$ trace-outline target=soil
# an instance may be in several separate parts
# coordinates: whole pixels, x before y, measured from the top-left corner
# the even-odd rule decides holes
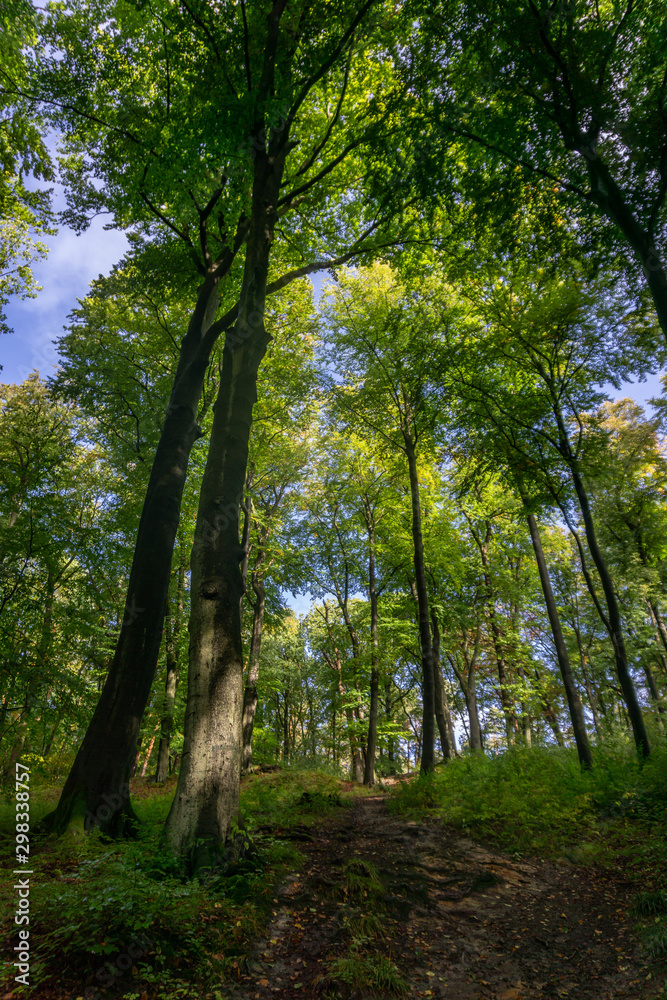
[[[432,997],[441,1000],[538,1000],[542,998],[575,998],[579,1000],[647,1000],[660,996],[660,989],[634,933],[629,907],[636,888],[612,871],[532,859],[517,860],[453,833],[437,822],[411,822],[388,812],[384,795],[356,799],[319,825],[290,832],[307,858],[303,870],[288,880],[276,894],[274,920],[233,986],[222,988],[226,1000],[322,1000],[326,997],[359,1000],[373,996],[390,997],[389,990],[345,983],[331,974],[332,961],[356,953],[392,961],[407,982],[406,997]],[[369,862],[382,884],[365,899],[354,897],[344,886],[351,859],[361,860],[360,873]],[[354,943],[349,922],[369,911],[375,916],[380,940]]]

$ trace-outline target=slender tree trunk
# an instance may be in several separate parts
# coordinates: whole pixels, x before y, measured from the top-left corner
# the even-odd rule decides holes
[[[656,635],[658,642],[662,644],[663,649],[662,658],[663,670],[667,673],[667,629],[660,613],[659,608],[656,602],[649,600],[647,602],[653,623],[656,630]]]
[[[475,684],[475,673],[473,669],[469,678],[466,693],[466,704],[469,718],[470,730],[470,748],[474,751],[482,751],[482,736],[477,703]]]
[[[165,783],[169,773],[169,752],[176,694],[180,677],[180,666],[178,660],[177,640],[180,631],[183,613],[186,569],[185,548],[182,543],[177,580],[176,603],[176,614],[172,615],[168,604],[165,619],[166,669],[165,687],[156,770],[154,779],[156,783]]]
[[[579,653],[580,665],[584,679],[586,690],[593,719],[595,729],[599,740],[603,741],[604,737],[599,717],[598,708],[598,699],[593,691],[587,669],[579,630],[575,628],[575,634]]]
[[[558,611],[553,593],[536,520],[532,513],[528,513],[527,518],[545,602],[549,619],[559,666],[565,689],[572,726],[580,763],[585,768],[592,768],[592,757],[584,717],[583,708],[573,675],[559,617]],[[525,505],[528,499],[522,490],[522,497]]]
[[[644,662],[643,667],[651,699],[654,703],[658,713],[658,724],[661,729],[664,728],[660,715],[665,713],[665,708],[651,668],[649,662]]]
[[[396,774],[396,741],[394,735],[389,735],[387,742],[387,752],[388,770],[390,775]],[[387,723],[393,722],[393,715],[391,693],[391,688],[392,682],[389,676],[385,682],[385,718]]]
[[[435,613],[431,611],[433,654],[434,680],[435,715],[439,733],[443,757],[446,761],[455,758],[455,743],[453,738],[451,716],[445,690],[440,659],[440,637],[438,621]]]
[[[364,784],[370,787],[374,784],[375,776],[375,763],[377,739],[379,693],[379,653],[378,630],[378,596],[376,588],[375,571],[375,534],[370,512],[367,512],[367,524],[369,552],[368,559],[368,574],[369,582],[368,587],[371,615],[371,659],[370,700],[368,738],[366,750],[364,776]]]
[[[490,522],[486,521],[486,536],[483,541],[474,529],[470,520],[468,519],[469,526],[479,550],[484,572],[484,578],[486,590],[486,601],[489,617],[496,660],[499,683],[501,706],[505,720],[507,742],[509,746],[514,745],[514,733],[516,726],[516,717],[506,675],[506,660],[501,631],[495,606],[495,598],[490,571],[488,555],[488,548],[491,537],[491,527]]]
[[[252,742],[254,723],[258,697],[257,692],[257,685],[259,676],[261,647],[265,608],[265,591],[261,569],[253,572],[252,581],[255,597],[253,604],[253,621],[247,674],[243,702],[242,733],[242,773],[249,771],[252,766]]]
[[[150,759],[157,736],[157,733],[160,727],[160,722],[158,722],[151,737],[142,768],[141,777],[144,778],[149,765]]]
[[[289,764],[290,756],[290,739],[289,716],[289,699],[288,692],[284,690],[283,695],[283,761],[286,766]]]
[[[257,374],[269,341],[264,324],[267,275],[284,159],[256,152],[251,219],[235,334],[226,340],[207,461],[202,483],[192,557],[189,678],[182,762],[176,794],[165,828],[166,841],[173,853],[190,858],[194,870],[236,856],[243,842],[231,837],[226,859],[223,853],[233,824],[238,821],[242,746],[243,664],[241,605],[243,586],[241,567],[243,553],[239,536],[239,513],[246,477],[252,410],[257,397]]]
[[[418,614],[422,664],[422,693],[423,707],[421,773],[425,774],[431,772],[435,764],[435,694],[434,669],[429,607],[421,521],[421,506],[417,463],[414,443],[408,432],[404,430],[403,434],[409,471],[412,513],[413,554],[418,605]]]
[[[450,662],[459,682],[465,700],[469,723],[468,736],[469,748],[474,751],[482,750],[482,737],[477,704],[475,681],[475,675],[476,651],[470,659],[464,651],[465,671],[459,670],[453,657],[449,658]]]
[[[597,569],[604,593],[608,614],[604,621],[612,641],[618,679],[627,708],[637,748],[644,758],[650,756],[650,746],[647,732],[641,709],[638,702],[635,687],[629,669],[619,606],[610,574],[598,543],[587,493],[579,469],[577,460],[571,448],[564,419],[560,408],[555,404],[554,411],[558,424],[561,443],[561,453],[566,460],[570,469],[585,528],[589,551]]]

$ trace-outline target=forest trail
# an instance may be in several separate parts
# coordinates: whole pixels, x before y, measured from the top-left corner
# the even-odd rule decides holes
[[[342,977],[382,966],[381,957],[391,960],[408,984],[403,996],[459,1000],[538,1000],[542,998],[576,998],[586,1000],[641,1000],[659,995],[634,934],[628,911],[634,889],[612,873],[560,863],[518,861],[451,833],[437,822],[416,823],[389,813],[384,795],[357,799],[318,826],[293,830],[307,859],[304,869],[284,883],[278,892],[274,920],[229,995],[235,1000],[350,998],[390,997],[389,985],[348,985]]]

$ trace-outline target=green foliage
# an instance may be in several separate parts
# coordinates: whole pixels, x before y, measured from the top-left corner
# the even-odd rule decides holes
[[[11,296],[34,297],[38,288],[31,271],[32,263],[45,257],[48,249],[40,237],[53,233],[49,190],[37,189],[28,181],[28,177],[52,181],[54,175],[39,116],[36,112],[35,103],[26,97],[31,88],[33,68],[43,54],[37,32],[38,16],[34,7],[28,0],[13,0],[0,5],[0,333],[10,332],[5,322],[4,307]]]
[[[317,817],[332,811],[343,805],[340,795],[343,782],[333,776],[294,768],[282,768],[272,773],[250,775],[242,782],[241,807],[251,832],[258,825],[282,826],[286,827],[315,821]]]
[[[435,774],[399,788],[390,807],[413,816],[429,812],[467,833],[519,853],[537,853],[554,856],[572,852],[577,860],[609,859],[609,851],[622,852],[623,846],[632,842],[634,819],[645,825],[646,835],[659,852],[659,830],[667,812],[667,748],[663,743],[656,746],[654,757],[642,766],[627,742],[596,747],[592,772],[581,771],[574,750],[555,747],[515,748],[493,756],[481,754],[466,755],[437,770]],[[596,841],[612,822],[617,841],[592,850],[580,842]]]
[[[32,970],[34,984],[45,987],[56,980],[63,986],[84,970],[103,986],[123,987],[131,994],[130,984],[138,986],[141,997],[147,994],[156,1000],[182,1000],[199,995],[196,984],[225,982],[268,921],[276,884],[302,860],[292,846],[264,833],[255,833],[253,853],[226,877],[203,883],[185,878],[177,860],[161,846],[161,832],[174,790],[139,785],[134,791],[136,807],[143,824],[137,841],[114,844],[94,833],[76,845],[59,841],[33,846],[32,866],[35,873],[30,902],[39,916],[39,933],[35,935]],[[273,794],[273,816],[293,813],[296,787],[330,787],[330,781],[292,775],[284,796]],[[3,917],[7,917],[8,939],[13,935],[14,894],[9,884],[3,888],[0,903]],[[1,812],[0,831],[9,851],[15,812],[13,801]],[[38,789],[31,800],[32,816],[37,819],[51,804]],[[258,787],[255,795],[242,796],[243,809],[263,799]],[[273,775],[254,778],[250,784],[274,787]]]
[[[335,960],[331,963],[329,977],[357,989],[371,989],[375,995],[383,995],[390,994],[400,996],[406,995],[409,986],[394,963],[384,956],[380,955],[367,955],[358,953],[354,948],[349,955]]]

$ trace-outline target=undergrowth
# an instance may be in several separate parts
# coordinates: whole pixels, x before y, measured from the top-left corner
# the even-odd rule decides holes
[[[276,887],[288,872],[299,868],[302,858],[289,839],[290,828],[312,822],[341,806],[341,782],[332,777],[283,770],[272,774],[250,776],[242,788],[242,811],[255,848],[229,875],[202,883],[186,879],[177,860],[163,850],[159,839],[174,791],[173,783],[161,788],[138,781],[133,783],[133,803],[142,822],[139,838],[131,842],[112,842],[94,833],[78,844],[53,839],[40,844],[32,837],[30,908],[39,925],[31,937],[31,990],[56,986],[79,997],[90,985],[109,997],[138,996],[167,1000],[216,999],[225,982],[235,978],[251,945],[270,920]],[[7,880],[0,890],[0,911],[7,933],[2,941],[0,976],[13,981],[16,895]],[[10,797],[0,812],[0,849],[12,868],[14,804]],[[53,807],[58,796],[52,787],[35,788],[30,801],[33,823]]]
[[[651,758],[642,764],[628,744],[596,746],[592,771],[581,771],[574,749],[553,747],[514,748],[499,754],[466,754],[427,776],[397,788],[389,807],[410,816],[433,814],[462,831],[520,853],[538,853],[551,856],[570,854],[575,861],[578,849],[582,851],[582,860],[604,861],[605,854],[617,855],[619,833],[632,845],[634,832],[656,833],[652,847],[660,852],[659,834],[667,818],[667,744],[657,744]],[[665,861],[667,855],[658,854],[653,861]]]

